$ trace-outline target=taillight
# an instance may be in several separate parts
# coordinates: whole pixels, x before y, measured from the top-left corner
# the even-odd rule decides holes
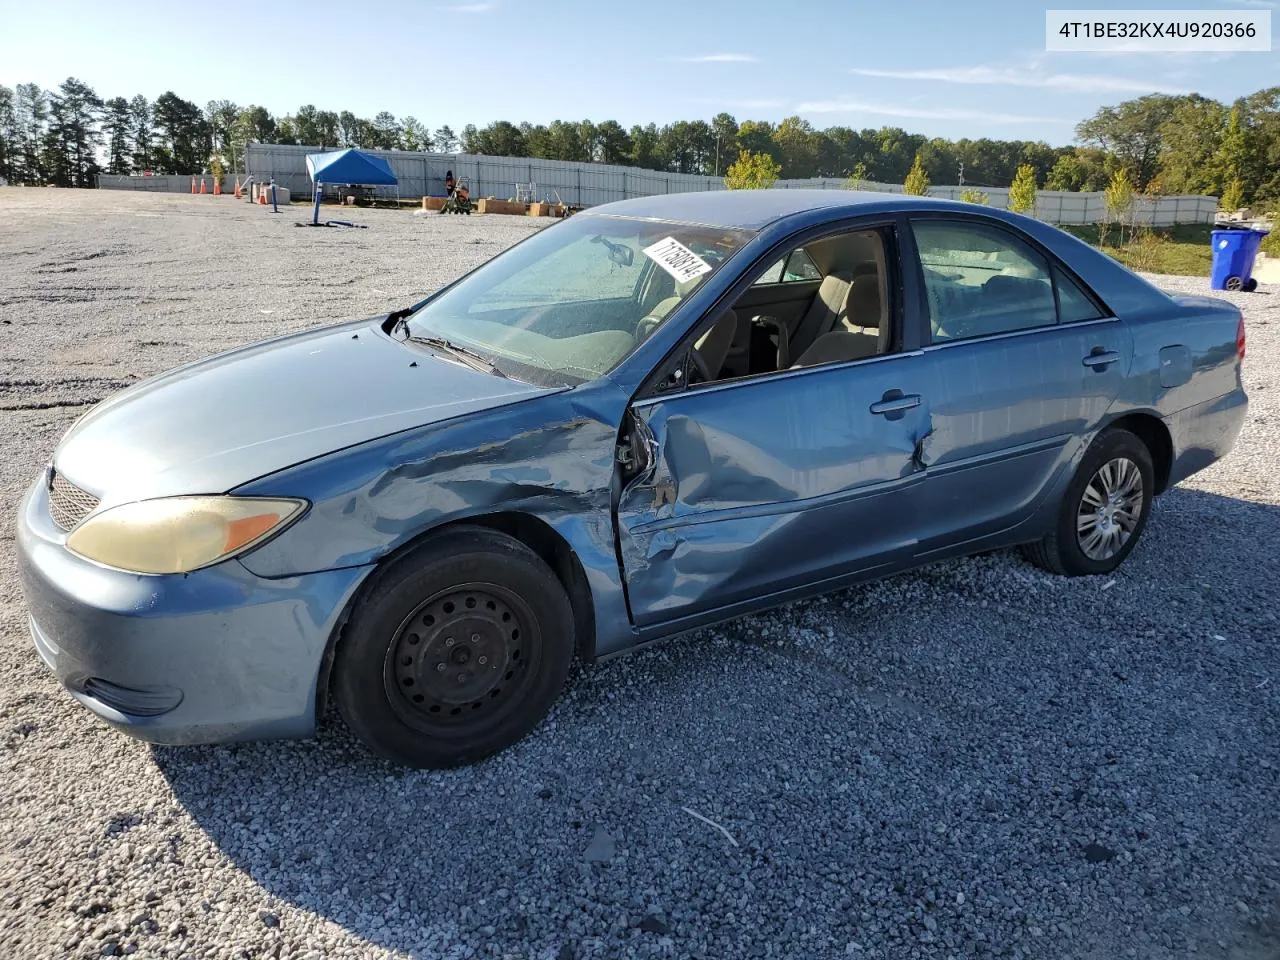
[[[1244,359],[1246,352],[1246,336],[1244,320],[1242,314],[1238,319],[1236,343],[1237,353],[1240,360]]]

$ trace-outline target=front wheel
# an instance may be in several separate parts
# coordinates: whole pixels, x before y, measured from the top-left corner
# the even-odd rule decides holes
[[[441,769],[474,762],[520,740],[545,717],[565,681],[574,648],[572,608],[560,583],[546,563],[524,544],[496,531],[469,526],[448,531],[388,566],[354,608],[335,653],[333,694],[342,717],[355,736],[380,757],[408,766]]]
[[[1054,529],[1040,541],[1024,546],[1024,553],[1030,561],[1051,572],[1073,576],[1106,574],[1116,569],[1134,549],[1145,527],[1154,495],[1154,472],[1150,452],[1140,438],[1125,430],[1114,428],[1101,433],[1086,452],[1064,496]]]

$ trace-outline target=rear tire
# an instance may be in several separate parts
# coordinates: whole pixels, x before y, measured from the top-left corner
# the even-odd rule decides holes
[[[546,563],[524,544],[503,534],[480,527],[458,527],[442,534],[383,569],[353,610],[335,653],[332,693],[340,713],[351,732],[374,753],[396,763],[419,768],[446,768],[471,763],[497,752],[524,737],[545,717],[565,682],[574,649],[573,612],[561,584]]]
[[[1021,548],[1028,561],[1050,572],[1070,576],[1099,575],[1114,572],[1134,549],[1147,523],[1155,488],[1151,454],[1140,438],[1121,428],[1111,428],[1099,435],[1089,447],[1064,495],[1054,529],[1042,539]]]

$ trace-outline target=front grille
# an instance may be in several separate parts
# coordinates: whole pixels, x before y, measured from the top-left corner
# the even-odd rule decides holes
[[[99,499],[79,488],[54,471],[49,487],[49,509],[52,519],[61,529],[69,531],[79,523],[99,505]]]

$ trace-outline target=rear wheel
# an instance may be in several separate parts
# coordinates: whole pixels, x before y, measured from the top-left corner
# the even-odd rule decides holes
[[[1096,439],[1084,456],[1064,496],[1054,529],[1040,541],[1024,546],[1023,552],[1031,562],[1052,572],[1073,576],[1105,574],[1117,568],[1135,547],[1147,522],[1154,493],[1154,473],[1150,452],[1139,438],[1126,430],[1115,428],[1106,431]]]
[[[564,683],[574,648],[572,611],[555,573],[527,546],[503,534],[476,526],[449,531],[388,566],[354,609],[335,654],[333,692],[340,712],[351,731],[377,755],[408,766],[439,768],[471,763],[522,739],[546,715]]]

